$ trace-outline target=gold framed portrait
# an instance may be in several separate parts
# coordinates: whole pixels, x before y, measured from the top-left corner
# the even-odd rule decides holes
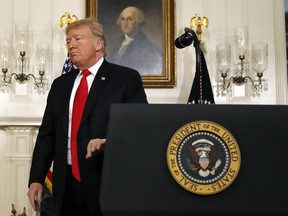
[[[175,38],[175,0],[147,0],[143,1],[135,0],[86,0],[86,17],[91,17],[96,18],[103,26],[107,44],[106,48],[107,54],[106,58],[109,62],[118,64],[136,69],[140,74],[145,88],[173,88],[176,84],[175,57],[174,36]],[[135,15],[138,27],[137,32],[129,42],[129,46],[125,48],[125,54],[119,50],[123,48],[124,41],[128,34],[127,20],[131,12]]]

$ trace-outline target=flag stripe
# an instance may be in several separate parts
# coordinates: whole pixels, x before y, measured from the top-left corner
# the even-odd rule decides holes
[[[50,169],[47,173],[45,180],[45,183],[51,194],[52,192],[52,172]]]

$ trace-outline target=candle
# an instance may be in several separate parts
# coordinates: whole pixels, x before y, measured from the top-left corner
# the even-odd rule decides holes
[[[25,42],[23,40],[19,40],[19,51],[21,52],[25,51]]]
[[[39,71],[45,71],[46,66],[45,59],[41,59],[39,65]]]
[[[7,59],[3,59],[2,63],[3,61],[3,69],[7,69],[8,68],[8,64]]]
[[[243,56],[244,55],[243,46],[240,45],[240,55]]]

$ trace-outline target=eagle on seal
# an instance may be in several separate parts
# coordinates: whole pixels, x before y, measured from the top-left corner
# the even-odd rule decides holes
[[[198,171],[199,175],[203,177],[207,177],[210,174],[214,175],[216,170],[220,165],[222,160],[218,159],[217,161],[217,151],[216,147],[212,141],[205,139],[199,139],[192,143],[189,147],[191,158],[192,162],[193,161],[194,165],[191,169],[194,171]]]

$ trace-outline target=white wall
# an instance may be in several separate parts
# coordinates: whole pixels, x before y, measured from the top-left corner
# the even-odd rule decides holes
[[[223,103],[244,103],[277,104],[286,103],[287,87],[287,73],[285,60],[286,58],[285,52],[284,13],[283,2],[280,0],[273,1],[269,0],[219,0],[215,1],[209,0],[197,0],[193,1],[187,0],[177,1],[176,16],[176,35],[183,34],[183,27],[189,27],[190,20],[196,13],[209,18],[209,25],[208,30],[204,29],[203,36],[203,41],[205,41],[208,51],[206,58],[212,84],[213,86],[219,77],[219,75],[216,69],[215,58],[215,54],[216,44],[224,40],[225,36],[231,37],[233,27],[241,25],[248,25],[250,32],[250,42],[260,41],[267,42],[269,46],[269,64],[267,70],[264,74],[269,80],[269,91],[264,93],[261,97],[257,98],[244,97],[228,98],[215,97],[216,104]],[[172,103],[185,103],[191,87],[195,65],[194,48],[192,46],[181,50],[177,50],[177,87],[172,90],[157,90],[157,92],[152,90],[147,90],[152,102],[160,102],[168,100]],[[277,79],[281,73],[284,77],[280,79],[286,83],[281,83],[281,89],[277,89],[280,85]],[[278,95],[282,95],[281,99]],[[282,94],[283,91],[285,95]]]
[[[235,26],[247,24],[250,28],[250,39],[256,41],[266,41],[269,45],[269,65],[265,75],[269,80],[269,90],[258,98],[242,97],[225,98],[215,97],[216,104],[226,103],[273,104],[287,104],[287,78],[285,42],[284,4],[282,0],[176,0],[176,21],[175,31],[176,37],[184,32],[184,27],[189,27],[190,20],[196,13],[209,18],[209,29],[204,29],[203,38],[207,46],[208,52],[206,59],[212,83],[214,85],[219,76],[216,70],[215,61],[215,47],[225,36],[231,34],[231,29]],[[27,181],[31,154],[36,134],[45,106],[47,91],[43,94],[38,94],[30,84],[18,85],[12,87],[9,92],[0,91],[0,168],[3,176],[0,180],[0,215],[10,215],[12,202],[21,214],[24,205],[27,209],[27,215],[32,215],[30,206],[26,197]],[[43,41],[51,42],[52,61],[48,73],[49,85],[53,79],[61,74],[62,67],[66,56],[64,31],[59,26],[60,17],[66,12],[77,15],[80,19],[85,17],[85,1],[57,0],[50,1],[44,0],[0,0],[1,5],[0,10],[0,38],[5,36],[9,37],[9,32],[17,21],[29,21],[30,29],[34,36],[31,40],[34,44]],[[163,89],[145,89],[150,103],[186,103],[190,92],[195,70],[195,52],[193,46],[180,50],[176,50],[176,62],[177,84],[175,88]]]

